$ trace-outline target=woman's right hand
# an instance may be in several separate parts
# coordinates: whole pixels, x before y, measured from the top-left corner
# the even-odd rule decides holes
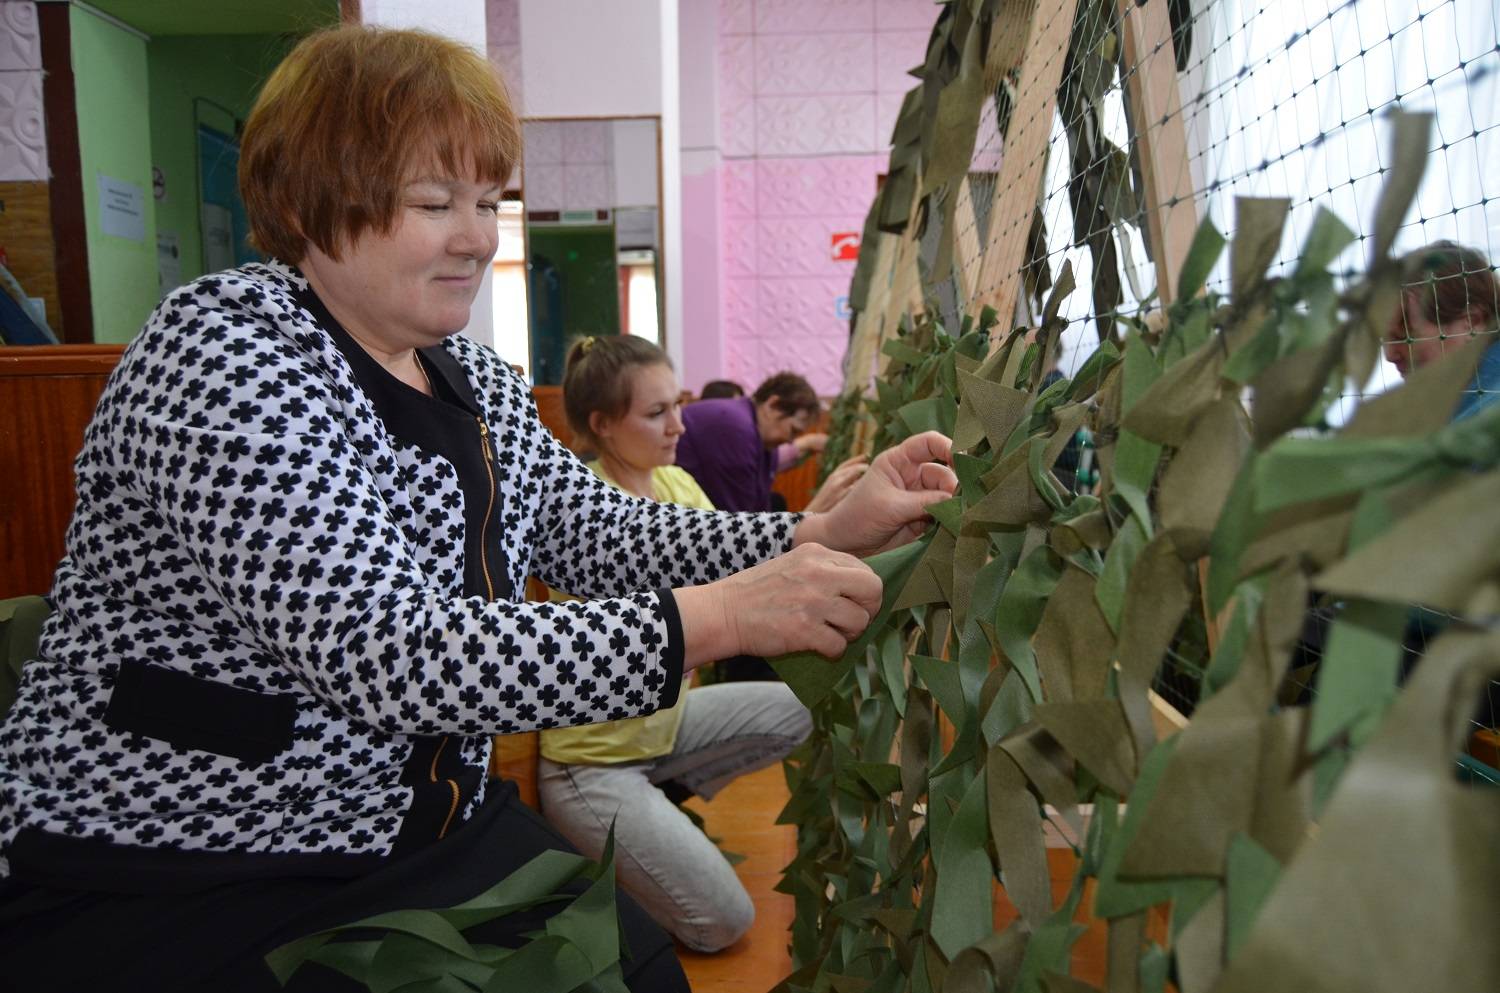
[[[714,660],[744,654],[770,657],[798,651],[812,651],[832,659],[841,656],[848,643],[860,635],[880,609],[883,587],[877,575],[857,557],[815,544],[805,544],[781,556],[714,583],[674,590],[683,628],[686,670]]]

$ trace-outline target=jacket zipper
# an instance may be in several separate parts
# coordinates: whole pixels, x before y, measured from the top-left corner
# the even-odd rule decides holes
[[[459,787],[455,780],[449,778],[445,780],[450,787],[452,795],[450,810],[438,835],[439,840],[444,838],[457,812],[461,795]],[[437,769],[438,760],[450,737],[445,735],[440,742],[434,753],[430,769],[430,780],[434,783],[438,782]]]
[[[488,600],[494,601],[494,589],[487,562],[487,527],[494,510],[496,484],[493,466],[493,458],[487,425],[482,418],[477,418],[479,427],[486,471],[489,483],[488,492],[489,500],[481,527],[480,559],[486,586]]]
[[[481,526],[480,558],[488,599],[494,600],[494,588],[487,561],[487,530],[489,521],[493,513],[495,498],[495,481],[492,450],[489,443],[489,434],[487,425],[482,418],[476,418],[479,428],[487,476],[489,484],[488,490],[489,500]],[[455,780],[449,778],[445,780],[449,786],[452,794],[449,813],[438,835],[439,840],[445,836],[458,810],[461,798],[461,791]],[[437,768],[438,760],[450,737],[444,736],[433,758],[429,774],[431,782],[438,783]]]

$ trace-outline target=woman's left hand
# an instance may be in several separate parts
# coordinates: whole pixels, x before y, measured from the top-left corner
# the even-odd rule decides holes
[[[830,473],[823,485],[819,487],[805,509],[805,513],[822,513],[832,510],[850,491],[860,478],[869,468],[867,460],[864,456],[856,456],[846,460]]]
[[[951,440],[938,432],[927,432],[912,437],[880,454],[850,491],[830,512],[808,515],[798,527],[794,538],[797,544],[812,541],[862,557],[899,546],[920,537],[930,520],[926,507],[951,497],[957,488],[957,478],[947,463],[951,457]]]

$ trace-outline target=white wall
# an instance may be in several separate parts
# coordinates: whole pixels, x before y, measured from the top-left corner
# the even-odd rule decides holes
[[[663,104],[661,25],[664,7],[675,7],[676,0],[521,0],[520,9],[522,75],[526,96],[525,114],[529,117],[611,117],[661,114]]]
[[[682,225],[677,0],[520,0],[520,57],[527,118],[659,117],[661,122],[662,298],[667,353],[682,367]],[[692,3],[706,3],[712,0],[688,0]]]
[[[363,23],[399,28],[418,28],[448,37],[473,47],[484,58],[487,54],[485,0],[362,0],[361,13]],[[492,347],[494,343],[493,271],[487,264],[480,289],[471,308],[470,321],[462,333],[478,342]]]
[[[661,250],[660,213],[657,208],[659,197],[659,162],[658,121],[653,119],[625,119],[612,121],[614,153],[615,216],[618,244],[649,244]]]
[[[398,28],[418,28],[444,35],[472,46],[482,55],[486,54],[487,40],[484,0],[443,0],[436,2],[429,0],[363,0],[361,7],[362,21],[367,24]]]
[[[680,261],[683,353],[678,357],[678,370],[686,387],[696,390],[706,381],[724,376],[724,337],[721,316],[723,268],[723,217],[719,99],[719,3],[690,0],[679,7],[679,31],[676,44],[680,81],[680,152],[683,218],[692,217],[681,229],[683,249]]]
[[[655,206],[658,200],[658,178],[657,163],[658,153],[657,122],[649,119],[629,119],[612,121],[613,135],[615,196],[612,206]]]
[[[683,84],[680,103],[681,123],[681,142],[684,150],[717,150],[719,146],[720,117],[718,95],[719,3],[688,0],[679,7],[679,35],[669,53],[674,52],[679,63],[679,75]]]
[[[665,349],[679,370],[684,366],[683,260],[685,256],[683,236],[681,133],[681,116],[679,62],[677,51],[679,33],[678,0],[661,0],[661,13],[657,43],[657,58],[662,74],[662,109],[661,146],[664,151],[662,158],[662,291],[661,302],[666,332]]]

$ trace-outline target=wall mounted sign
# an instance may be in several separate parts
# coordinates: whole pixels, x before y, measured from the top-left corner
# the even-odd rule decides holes
[[[140,185],[100,174],[98,180],[100,229],[104,234],[142,243],[145,239],[144,191]]]
[[[839,232],[831,234],[831,258],[836,261],[857,261],[860,248],[860,232]]]

